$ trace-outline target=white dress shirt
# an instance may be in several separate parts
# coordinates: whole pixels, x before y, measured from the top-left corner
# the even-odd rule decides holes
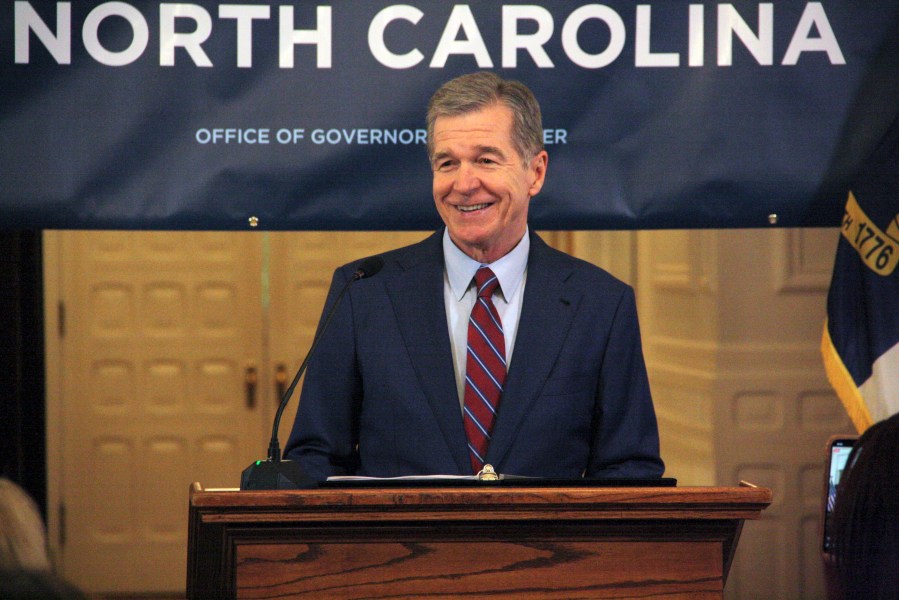
[[[445,262],[444,281],[444,298],[458,394],[461,409],[464,402],[465,376],[467,357],[467,342],[469,318],[477,296],[473,278],[481,264],[465,254],[454,244],[445,229],[443,239],[443,249]],[[509,253],[488,265],[499,280],[500,288],[494,293],[493,300],[503,326],[507,366],[511,365],[512,355],[522,305],[530,243],[527,229],[522,239]]]

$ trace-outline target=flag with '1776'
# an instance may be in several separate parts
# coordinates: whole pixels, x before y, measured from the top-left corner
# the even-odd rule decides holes
[[[847,198],[827,305],[827,314],[822,341],[822,351],[827,375],[858,431],[862,432],[873,423],[899,412],[899,267],[899,124],[897,118],[860,173]]]

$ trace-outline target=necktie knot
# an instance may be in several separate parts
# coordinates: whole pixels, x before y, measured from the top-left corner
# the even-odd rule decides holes
[[[490,268],[486,266],[481,266],[475,274],[475,281],[477,288],[477,294],[478,298],[491,298],[493,294],[499,286],[499,282],[497,278]]]

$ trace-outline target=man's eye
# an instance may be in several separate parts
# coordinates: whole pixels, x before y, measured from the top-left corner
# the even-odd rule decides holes
[[[482,164],[486,164],[488,165],[495,164],[496,161],[491,158],[487,157],[483,157],[478,160]]]

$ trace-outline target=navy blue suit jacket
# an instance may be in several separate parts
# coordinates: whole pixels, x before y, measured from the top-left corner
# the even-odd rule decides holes
[[[443,294],[442,229],[420,243],[383,254],[385,265],[378,275],[352,283],[309,364],[293,429],[284,455],[301,463],[309,475],[321,480],[330,475],[353,474],[383,477],[426,474],[472,474],[457,392]],[[589,477],[654,477],[662,474],[657,427],[642,354],[633,290],[598,267],[554,250],[532,232],[525,290],[516,342],[486,459],[500,473],[556,478]],[[326,305],[328,309],[359,263],[336,270]]]

